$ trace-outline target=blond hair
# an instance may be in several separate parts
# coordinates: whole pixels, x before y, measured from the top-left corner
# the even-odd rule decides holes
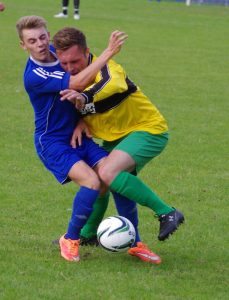
[[[22,40],[23,40],[23,30],[26,29],[34,29],[43,27],[47,29],[47,23],[45,19],[39,16],[32,15],[30,16],[26,16],[22,17],[18,20],[16,24],[16,28],[18,33],[19,38]]]

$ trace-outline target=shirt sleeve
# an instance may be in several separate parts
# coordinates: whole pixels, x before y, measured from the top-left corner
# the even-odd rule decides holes
[[[27,77],[25,74],[25,86],[27,90],[31,90],[36,91],[39,93],[55,93],[60,91],[69,87],[70,74],[67,73],[63,71],[56,71],[50,72],[46,70],[41,67],[39,67],[31,70],[27,75]]]
[[[95,102],[108,98],[116,94],[120,94],[126,91],[127,91],[128,88],[126,80],[126,74],[123,68],[118,64],[111,60],[109,63],[105,65],[97,75],[95,79],[95,82],[84,90],[82,94],[85,98],[86,99],[86,103]]]

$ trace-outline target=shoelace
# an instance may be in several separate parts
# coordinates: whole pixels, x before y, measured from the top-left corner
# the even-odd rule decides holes
[[[76,254],[78,249],[77,249],[79,245],[79,242],[77,241],[68,240],[68,241],[70,244],[70,252],[72,255]]]

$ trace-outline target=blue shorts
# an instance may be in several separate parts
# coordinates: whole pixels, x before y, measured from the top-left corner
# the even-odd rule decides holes
[[[86,164],[92,168],[103,158],[109,154],[105,150],[91,139],[86,137],[83,137],[82,145],[76,148],[72,148],[70,144],[69,145],[61,141],[57,141],[52,144],[52,146],[47,147],[45,151],[43,151],[39,154],[39,157],[45,166],[56,178],[61,184],[67,183],[71,179],[67,176],[70,170],[74,164],[80,161],[84,161]]]

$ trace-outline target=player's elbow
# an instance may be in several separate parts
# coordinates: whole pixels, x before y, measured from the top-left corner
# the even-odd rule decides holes
[[[85,82],[82,80],[77,80],[76,78],[72,77],[70,79],[69,85],[69,89],[71,89],[81,92],[86,88],[86,82]]]

